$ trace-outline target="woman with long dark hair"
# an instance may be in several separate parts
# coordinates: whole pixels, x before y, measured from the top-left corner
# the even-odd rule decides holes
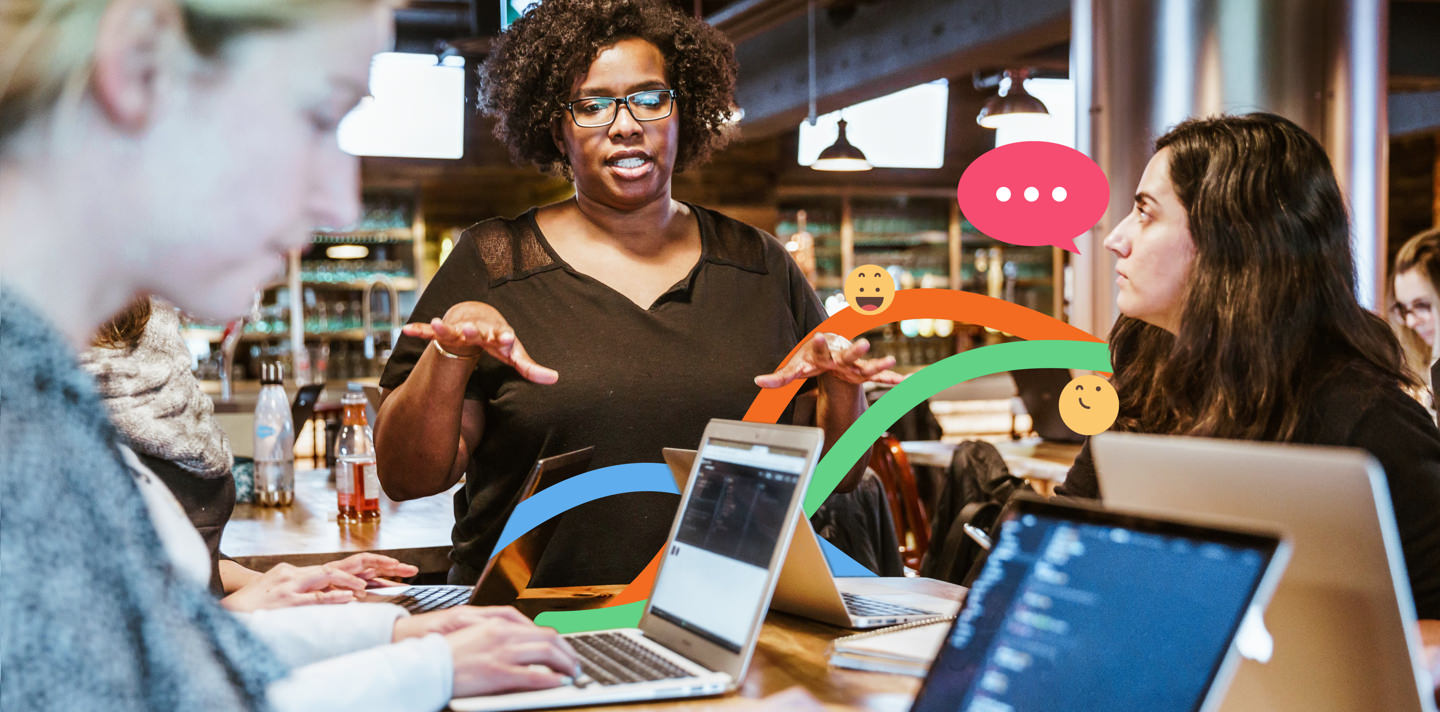
[[[1117,304],[1122,315],[1109,335],[1121,410],[1114,429],[1125,431],[1358,447],[1373,453],[1386,471],[1419,618],[1440,618],[1440,434],[1423,409],[1402,389],[1417,384],[1386,321],[1364,309],[1355,299],[1355,268],[1344,201],[1324,150],[1312,136],[1285,118],[1262,113],[1186,121],[1162,136],[1137,188],[1134,208],[1104,242],[1117,257]],[[1088,442],[1058,493],[1075,496],[1100,497]]]

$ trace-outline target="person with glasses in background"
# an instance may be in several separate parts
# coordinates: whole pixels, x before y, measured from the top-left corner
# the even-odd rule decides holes
[[[469,228],[423,293],[380,381],[386,393],[375,427],[381,481],[391,498],[406,499],[439,493],[466,475],[465,491],[458,493],[451,582],[473,583],[492,551],[527,471],[537,459],[593,445],[592,467],[659,461],[662,447],[694,448],[710,418],[741,418],[760,390],[814,377],[815,415],[799,414],[799,421],[819,423],[832,444],[864,409],[863,382],[898,383],[891,358],[867,359],[868,343],[817,335],[783,368],[783,358],[826,318],[823,305],[777,239],[752,226],[672,196],[672,174],[698,166],[723,143],[732,112],[736,67],[732,47],[718,30],[658,0],[545,0],[502,35],[483,69],[483,103],[514,160],[562,174],[574,183],[575,196],[508,219],[490,219]],[[530,582],[533,587],[625,583],[637,575],[664,544],[678,501],[671,493],[631,493],[588,503],[563,514]],[[853,526],[883,537],[881,519],[864,517]],[[862,461],[840,488],[858,483]],[[781,422],[797,418],[793,405]]]
[[[1428,387],[1424,389],[1419,400],[1435,412],[1434,386],[1438,368],[1436,341],[1437,320],[1435,312],[1440,291],[1440,227],[1417,234],[1405,242],[1396,255],[1391,285],[1392,299],[1391,316],[1412,369],[1426,379]]]

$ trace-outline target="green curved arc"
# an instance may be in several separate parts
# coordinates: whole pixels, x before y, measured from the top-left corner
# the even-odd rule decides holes
[[[619,629],[636,627],[643,615],[648,599],[644,599],[624,605],[592,609],[569,611],[549,611],[541,613],[534,619],[537,625],[552,627],[561,633],[569,633]]]
[[[1063,368],[1112,372],[1109,349],[1106,343],[1063,340],[1037,340],[1004,343],[965,351],[935,363],[908,377],[866,410],[840,437],[821,460],[806,492],[803,506],[807,515],[813,515],[849,470],[871,447],[876,440],[906,413],[929,398],[955,384],[978,377],[1007,371],[1040,368]]]

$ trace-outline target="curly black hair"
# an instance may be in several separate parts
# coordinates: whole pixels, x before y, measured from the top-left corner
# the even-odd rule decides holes
[[[659,0],[545,0],[503,33],[481,70],[480,109],[497,120],[493,131],[517,163],[530,163],[549,171],[568,175],[568,165],[551,137],[555,121],[568,121],[563,104],[574,83],[604,49],[624,39],[637,38],[648,41],[662,52],[669,87],[676,90],[679,137],[676,162],[677,173],[704,161],[727,140],[722,126],[732,110],[737,65],[732,44],[717,29]]]

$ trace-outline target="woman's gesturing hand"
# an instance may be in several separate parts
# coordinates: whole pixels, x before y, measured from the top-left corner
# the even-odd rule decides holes
[[[891,385],[899,384],[904,377],[890,370],[896,364],[893,356],[876,359],[861,358],[870,350],[870,343],[865,338],[853,343],[837,335],[820,333],[810,339],[793,357],[774,372],[755,377],[755,384],[763,388],[777,388],[796,380],[825,374],[851,384],[859,384],[869,381]]]
[[[530,358],[508,323],[498,310],[487,304],[475,301],[459,302],[451,307],[442,318],[432,319],[430,323],[410,323],[402,331],[407,335],[434,341],[445,354],[464,359],[468,359],[486,353],[512,367],[525,379],[540,384],[554,384],[559,378],[558,372],[540,365]]]

